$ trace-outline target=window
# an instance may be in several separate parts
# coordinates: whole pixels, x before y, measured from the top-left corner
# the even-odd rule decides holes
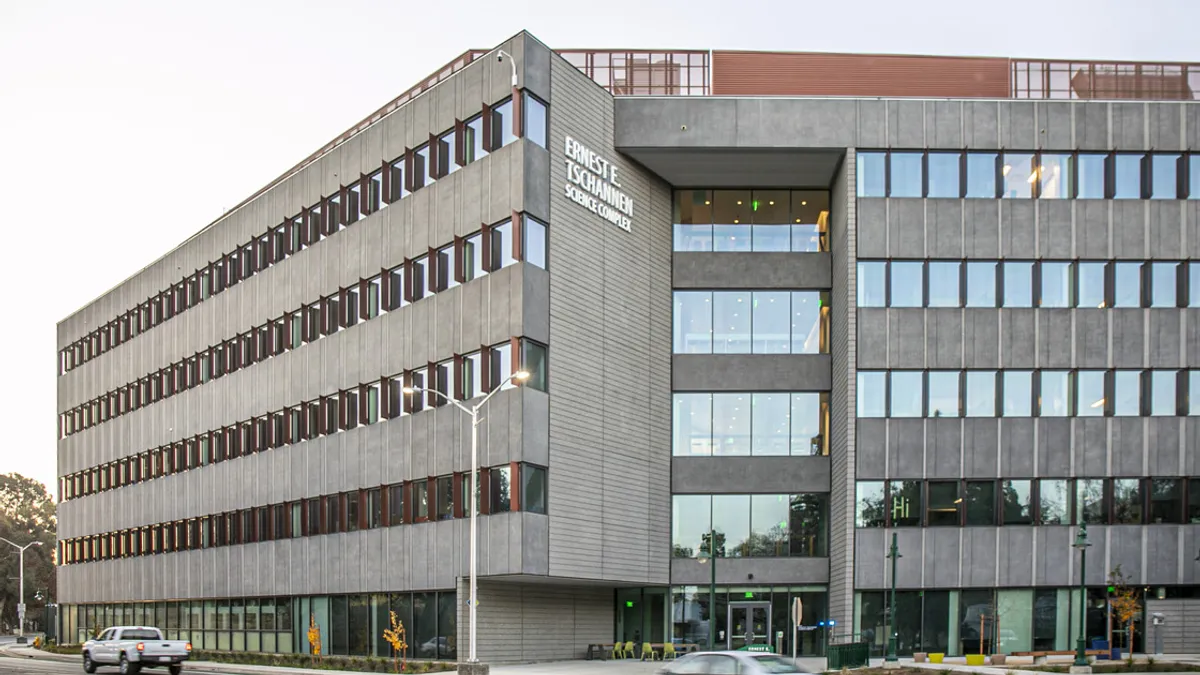
[[[1200,479],[1193,478],[1188,481],[1188,492],[1189,496],[1188,505],[1187,522],[1193,524],[1200,523],[1200,499],[1196,499],[1194,495],[1200,495]]]
[[[959,391],[960,373],[956,371],[932,371],[927,374],[929,395],[928,400],[928,417],[960,417],[959,406]]]
[[[1084,417],[1093,416],[1103,416],[1105,411],[1105,395],[1104,391],[1105,371],[1077,371],[1075,375],[1076,380],[1075,389],[1075,415]]]
[[[1081,153],[1076,157],[1077,177],[1077,198],[1084,199],[1102,199],[1106,198],[1105,179],[1106,155],[1100,154]]]
[[[749,456],[751,452],[750,442],[752,413],[751,408],[751,394],[737,393],[713,394],[712,406],[713,416],[714,454],[720,456]]]
[[[923,262],[890,262],[890,307],[921,307],[923,303]]]
[[[520,491],[522,511],[541,514],[547,514],[547,498],[546,469],[541,467],[528,464],[522,464],[520,473],[521,481],[521,487]]]
[[[713,445],[712,434],[712,394],[677,393],[673,394],[672,453],[676,456],[708,456],[712,454]]]
[[[894,152],[890,153],[889,194],[893,197],[922,197],[923,170],[922,172],[923,153],[917,152]]]
[[[1155,416],[1177,416],[1176,386],[1177,382],[1177,371],[1168,371],[1156,370],[1150,372],[1150,415]]]
[[[1021,262],[1005,261],[1003,265],[1004,293],[1003,307],[1033,307],[1033,262]]]
[[[1139,199],[1143,198],[1142,187],[1142,166],[1144,155],[1138,154],[1118,153],[1113,156],[1113,199]]]
[[[432,167],[430,161],[430,150],[428,144],[423,144],[412,151],[412,186],[414,190],[418,189],[434,182],[436,176],[432,175]]]
[[[463,258],[463,275],[464,281],[470,281],[488,273],[484,270],[483,249],[483,233],[477,233],[467,237],[464,241]]]
[[[1141,373],[1137,371],[1116,371],[1113,375],[1113,414],[1117,416],[1141,416]]]
[[[713,225],[712,190],[677,190],[674,194],[674,218],[673,251],[696,252],[713,251]]]
[[[1141,307],[1141,285],[1142,263],[1126,262],[1119,262],[1114,264],[1114,307]]]
[[[1034,158],[1032,154],[1026,153],[1004,153],[1002,166],[1003,188],[1002,198],[1032,198],[1033,184],[1037,181],[1038,174],[1034,170]]]
[[[970,526],[992,526],[996,524],[996,508],[995,481],[967,481],[965,485],[965,525]]]
[[[435,288],[439,291],[444,291],[459,285],[457,277],[457,258],[454,245],[447,245],[437,250],[435,267],[437,280]]]
[[[524,98],[522,111],[524,128],[523,135],[531,141],[544,148],[547,148],[548,126],[547,108],[545,103],[528,92],[523,92]]]
[[[1056,479],[1043,479],[1038,481],[1039,507],[1038,523],[1044,525],[1070,525],[1070,493],[1068,489],[1068,481]]]
[[[886,197],[886,153],[880,152],[858,152],[856,172],[857,180],[857,197]]]
[[[547,350],[546,346],[528,339],[521,339],[520,344],[522,352],[520,362],[520,369],[530,374],[524,385],[543,392],[548,391],[548,377]]]
[[[790,195],[791,248],[792,252],[807,252],[828,251],[827,224],[830,208],[830,193],[826,191],[792,191]]]
[[[783,456],[789,454],[791,445],[790,430],[790,413],[791,405],[790,396],[785,393],[754,393],[752,397],[751,409],[752,423],[752,439],[751,454],[757,456]]]
[[[470,163],[483,158],[488,154],[484,144],[483,123],[483,119],[481,115],[467,120],[464,126],[464,158],[466,163]]]
[[[724,535],[723,545],[719,537],[716,542],[716,551],[718,556],[733,557],[745,557],[749,554],[750,534],[750,495],[713,495],[712,527],[719,536]]]
[[[716,190],[713,195],[713,251],[724,251],[747,252],[753,250],[752,229],[751,192],[747,190]]]
[[[1098,262],[1080,262],[1076,264],[1077,276],[1077,294],[1075,306],[1082,308],[1102,308],[1106,307],[1105,282],[1106,263]]]
[[[1150,268],[1150,307],[1175,307],[1177,303],[1177,292],[1180,263],[1172,262],[1156,262],[1148,264]]]
[[[1005,371],[1002,376],[1003,398],[1002,417],[1027,417],[1032,416],[1032,371]]]
[[[456,132],[452,130],[443,134],[436,139],[436,167],[439,176],[446,176],[458,170],[456,143]]]
[[[524,249],[523,256],[524,261],[547,270],[547,228],[546,224],[528,215],[523,215],[522,232],[524,240],[523,245]]]
[[[439,407],[455,396],[452,384],[454,380],[454,363],[452,359],[440,362],[434,365],[431,386],[432,391],[428,395],[428,406],[433,407]]]
[[[1039,417],[1064,417],[1070,415],[1069,400],[1069,371],[1053,371],[1045,370],[1040,372]]]
[[[1040,163],[1036,170],[1038,181],[1038,197],[1044,199],[1066,199],[1071,197],[1070,191],[1072,183],[1071,168],[1071,156],[1066,154],[1053,154],[1041,153],[1040,158]]]
[[[886,523],[885,496],[885,483],[881,481],[870,482],[864,481],[859,481],[856,486],[856,527],[885,527]]]
[[[795,557],[828,557],[827,534],[828,529],[826,525],[829,521],[827,496],[822,494],[798,494],[790,496],[789,515],[787,523],[780,523],[780,527],[785,527],[790,537],[790,556]]]
[[[966,156],[966,197],[993,199],[998,197],[996,183],[998,155],[994,153],[987,153],[969,152]]]
[[[959,483],[950,481],[930,481],[928,485],[928,493],[926,523],[929,527],[944,526],[959,526],[959,505],[962,501],[959,496]]]
[[[791,250],[791,229],[789,223],[790,210],[789,205],[789,192],[785,190],[756,190],[751,193],[751,229],[752,249],[757,252],[786,252]]]
[[[922,482],[915,480],[905,480],[903,481],[891,481],[889,488],[890,504],[890,519],[893,527],[917,527],[921,526],[922,510]]]
[[[1181,157],[1176,154],[1156,154],[1151,156],[1150,176],[1151,180],[1150,199],[1178,199],[1178,188],[1177,171]]]
[[[453,476],[439,477],[436,481],[436,518],[439,520],[446,520],[454,517],[453,483]]]
[[[1142,507],[1141,480],[1135,479],[1118,478],[1113,480],[1113,524],[1142,524]]]
[[[713,297],[713,353],[723,354],[744,353],[751,353],[752,294],[748,292],[714,292]],[[768,311],[765,307],[761,314],[766,317]]]
[[[827,353],[829,322],[827,306],[828,294],[823,292],[723,291],[715,292],[679,291],[674,294],[676,306],[674,317],[674,348],[676,353],[716,353],[720,354],[771,353]]]
[[[1032,480],[1003,480],[1001,484],[1001,505],[1004,525],[1032,525],[1034,521],[1032,495]]]
[[[883,262],[861,262],[857,263],[857,303],[859,307],[886,307],[886,273],[887,265]]]
[[[712,497],[708,495],[674,495],[672,499],[672,541],[673,557],[691,558],[703,551],[707,552],[711,529]]]
[[[1187,399],[1187,415],[1192,416],[1200,415],[1200,370],[1192,370],[1188,372],[1188,389],[1186,393]]]
[[[387,206],[386,202],[382,198],[383,192],[384,170],[379,170],[370,174],[367,178],[367,213],[373,213]],[[292,248],[298,250],[299,246],[294,246]]]
[[[360,513],[359,492],[351,492],[343,494],[346,503],[347,531],[349,532],[358,531],[360,522]]]
[[[490,513],[494,514],[511,511],[510,485],[511,477],[510,467],[491,468],[488,472],[490,483]]]
[[[423,480],[412,483],[413,506],[413,517],[415,521],[419,522],[428,520],[430,515],[429,508],[428,481]]]
[[[490,228],[491,243],[491,267],[493,271],[501,269],[515,263],[513,240],[513,229],[511,220],[506,220]]]
[[[857,400],[857,418],[878,418],[885,417],[887,413],[886,404],[886,397],[887,393],[886,384],[887,373],[883,371],[865,371],[859,370],[857,374],[856,392]]]
[[[920,371],[890,371],[890,408],[889,412],[891,417],[921,417],[924,394],[924,388],[923,384],[924,374]]]
[[[1154,524],[1173,523],[1183,523],[1183,483],[1182,479],[1169,478],[1157,479],[1149,479],[1150,501],[1149,522]],[[1200,501],[1200,493],[1192,497],[1193,501]]]
[[[930,152],[927,159],[928,167],[928,198],[959,198],[961,193],[960,176],[961,153]]]
[[[790,398],[790,419],[791,425],[790,436],[791,455],[796,456],[826,456],[829,452],[827,425],[829,413],[828,393],[791,393]]]
[[[928,307],[957,307],[961,306],[960,289],[960,279],[962,263],[955,261],[953,262],[929,262],[927,266],[928,282]]]
[[[491,109],[491,131],[492,135],[491,144],[492,151],[509,144],[515,140],[512,118],[513,106],[512,99],[507,100]]]
[[[1039,296],[1039,306],[1051,308],[1066,308],[1072,306],[1071,297],[1071,263],[1063,262],[1043,262],[1040,267],[1041,285]]]
[[[410,262],[410,296],[413,302],[432,295],[427,286],[429,279],[429,263],[428,256],[420,256]]]
[[[789,540],[790,500],[788,495],[770,494],[750,494],[750,532],[746,542],[746,554],[751,557],[786,557],[790,551]]]
[[[996,285],[998,262],[977,262],[966,262],[966,307],[997,307]]]
[[[388,486],[388,523],[392,526],[402,524],[404,521],[403,515],[404,511],[404,496],[403,485],[399,484]]]
[[[1188,156],[1188,166],[1187,170],[1188,182],[1188,188],[1187,195],[1188,199],[1200,199],[1200,153],[1194,153]]]
[[[474,352],[463,356],[461,364],[462,391],[464,399],[468,400],[483,395],[482,378],[482,360],[480,352]]]
[[[786,292],[763,292],[753,293],[752,329],[752,352],[758,354],[784,354],[789,353],[791,346],[789,321],[790,317],[790,295]],[[731,307],[730,324],[735,323],[743,308]]]
[[[1108,519],[1106,512],[1104,494],[1104,479],[1076,479],[1076,524],[1106,524]]]
[[[512,383],[511,379],[514,372],[512,358],[512,348],[511,343],[507,342],[489,348],[489,363],[490,367],[489,378],[489,385],[492,390],[498,388],[507,389],[517,386]]]

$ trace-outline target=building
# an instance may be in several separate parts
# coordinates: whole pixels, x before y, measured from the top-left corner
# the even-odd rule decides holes
[[[890,535],[898,534],[898,640],[902,652],[1070,648],[1079,631],[1077,524],[1089,525],[1087,635],[1106,636],[1107,573],[1118,566],[1165,618],[1168,651],[1195,651],[1200,615],[1200,431],[1200,267],[1200,65],[739,52],[553,51],[523,32],[492,51],[468,52],[286,173],[170,253],[59,324],[60,628],[68,636],[108,623],[155,623],[208,649],[303,651],[310,620],[320,626],[330,654],[388,653],[380,635],[390,609],[405,620],[414,657],[465,656],[470,425],[467,415],[418,386],[471,402],[494,389],[481,429],[479,657],[494,662],[581,657],[590,644],[620,640],[744,645],[747,639],[792,650],[789,608],[803,601],[797,652],[820,655],[826,641],[854,633],[883,650]],[[520,387],[504,382],[518,370],[532,374]]]

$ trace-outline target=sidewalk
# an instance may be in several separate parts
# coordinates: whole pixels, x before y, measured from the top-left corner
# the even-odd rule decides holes
[[[967,666],[963,657],[949,657],[941,665],[927,662],[917,663],[910,658],[903,658],[899,660],[901,667],[940,671],[950,671],[976,673],[980,675],[1047,675],[1044,671],[1023,670],[1022,666],[1033,666],[1032,657],[1010,657],[1004,666]],[[1152,658],[1156,664],[1177,664],[1193,666],[1200,665],[1200,655],[1155,655],[1133,654],[1134,661],[1138,663],[1146,663]],[[1069,666],[1073,662],[1072,658],[1063,656],[1051,661],[1044,665],[1055,666]],[[869,663],[873,667],[881,667],[884,662],[882,658],[872,658]],[[1095,661],[1093,665],[1101,665],[1105,663],[1119,663],[1114,661]]]

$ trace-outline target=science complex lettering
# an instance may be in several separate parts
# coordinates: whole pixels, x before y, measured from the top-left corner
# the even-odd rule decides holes
[[[567,182],[565,186],[565,196],[604,219],[626,231],[631,231],[634,203],[632,198],[622,190],[618,177],[618,167],[567,135],[565,143]]]

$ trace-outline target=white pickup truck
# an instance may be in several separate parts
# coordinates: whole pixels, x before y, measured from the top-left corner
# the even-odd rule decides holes
[[[82,647],[83,667],[86,673],[94,673],[99,666],[118,666],[121,674],[134,675],[144,668],[166,667],[171,675],[178,675],[182,669],[182,663],[189,657],[192,647],[191,642],[176,640],[165,640],[157,627],[119,626],[108,628],[96,638],[85,642]]]

